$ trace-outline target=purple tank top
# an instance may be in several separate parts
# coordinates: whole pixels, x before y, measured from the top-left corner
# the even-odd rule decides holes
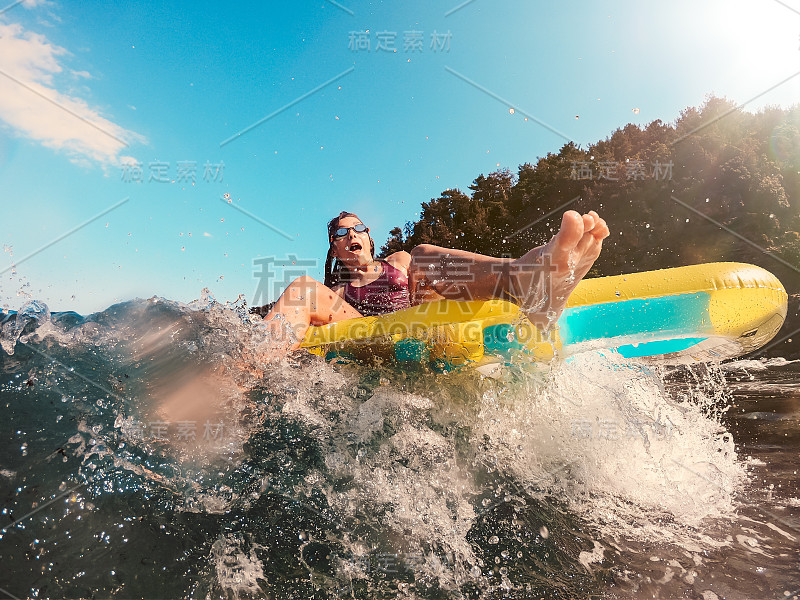
[[[348,283],[344,286],[344,299],[364,316],[373,316],[393,312],[410,306],[407,276],[403,272],[386,262],[382,262],[383,271],[376,280],[364,286],[355,287]]]

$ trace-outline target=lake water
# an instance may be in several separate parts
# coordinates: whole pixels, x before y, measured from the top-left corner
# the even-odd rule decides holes
[[[705,598],[800,598],[800,492],[798,478],[800,439],[800,360],[742,360],[716,367],[656,368],[630,363],[613,354],[590,353],[551,365],[509,364],[499,379],[484,379],[474,371],[443,373],[385,365],[330,364],[304,353],[274,364],[262,360],[258,328],[248,324],[244,305],[221,306],[209,298],[189,306],[158,299],[131,301],[85,319],[71,312],[52,315],[38,303],[1,323],[0,398],[4,412],[0,453],[0,597],[19,598]]]

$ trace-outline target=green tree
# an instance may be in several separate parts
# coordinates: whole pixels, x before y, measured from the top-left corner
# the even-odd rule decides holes
[[[535,161],[522,163],[514,175],[508,168],[477,177],[469,187],[470,197],[456,189],[445,190],[439,197],[423,202],[419,220],[393,230],[383,250],[410,249],[423,242],[495,255],[518,256],[548,239],[556,231],[563,209],[598,210],[609,224],[612,232],[592,273],[607,275],[719,260],[739,260],[759,264],[785,278],[789,288],[800,289],[797,273],[775,261],[766,252],[797,261],[800,251],[800,106],[788,110],[770,107],[758,113],[745,112],[727,99],[710,96],[701,106],[686,108],[672,124],[656,120],[643,127],[629,124],[585,149],[571,142]]]

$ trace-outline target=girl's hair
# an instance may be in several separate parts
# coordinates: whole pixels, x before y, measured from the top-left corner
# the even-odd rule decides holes
[[[352,217],[361,221],[359,217],[353,213],[342,211],[339,215],[333,218],[328,224],[327,231],[328,229],[329,248],[327,254],[324,273],[324,285],[330,288],[342,282],[349,281],[349,273],[345,266],[334,257],[333,238],[334,233],[339,227],[339,221],[343,218],[348,217]],[[375,246],[374,241],[369,235],[371,256],[374,260],[375,252]]]

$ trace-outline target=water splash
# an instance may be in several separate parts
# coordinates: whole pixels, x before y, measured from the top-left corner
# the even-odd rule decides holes
[[[51,323],[51,316],[49,308],[42,301],[32,300],[25,303],[18,312],[3,320],[0,332],[0,346],[8,355],[13,355],[15,346],[25,332],[37,335],[46,335]]]
[[[620,360],[620,356],[586,353],[552,369],[547,379],[535,385],[528,381],[497,394],[484,396],[478,427],[490,440],[496,460],[517,478],[523,488],[558,493],[573,510],[591,519],[599,501],[607,510],[616,504],[622,511],[619,515],[609,512],[602,518],[636,537],[643,530],[625,525],[630,515],[629,507],[662,513],[686,525],[697,526],[706,518],[717,518],[732,514],[735,497],[745,477],[731,438],[715,415],[709,418],[707,407],[715,404],[713,399],[674,399],[664,386],[658,372]]]
[[[0,467],[0,480],[15,515],[79,485],[74,503],[24,522],[42,556],[63,555],[65,531],[71,532],[67,563],[52,568],[62,584],[39,593],[53,596],[124,593],[134,595],[280,595],[347,594],[365,598],[405,595],[485,596],[513,593],[584,595],[604,588],[611,581],[607,564],[634,543],[660,543],[695,555],[731,542],[707,533],[705,524],[732,516],[746,471],[721,421],[722,383],[699,372],[689,375],[690,386],[668,387],[663,374],[611,355],[587,354],[553,365],[508,364],[500,379],[484,379],[472,371],[439,374],[387,366],[331,365],[305,353],[265,362],[253,348],[271,341],[260,319],[250,319],[242,302],[221,305],[208,294],[189,306],[157,298],[127,302],[85,319],[62,319],[34,306],[25,312],[24,339],[61,363],[29,351],[0,357],[11,378],[0,383],[15,433],[9,444],[27,449]],[[112,543],[134,555],[154,555],[152,568],[114,557],[109,565],[128,585],[106,579],[92,568],[94,536],[74,523],[77,516],[101,524]],[[222,435],[216,439],[205,426],[222,422]],[[32,387],[25,383],[32,369],[37,375]],[[9,568],[23,567],[12,556]]]

